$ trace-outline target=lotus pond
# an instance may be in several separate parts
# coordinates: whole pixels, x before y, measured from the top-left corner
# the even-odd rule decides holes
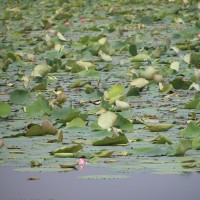
[[[81,0],[61,0],[25,1],[1,0],[0,5],[1,29],[0,62],[0,168],[10,167],[16,171],[43,172],[51,171],[58,172],[62,171],[71,173],[81,166],[104,168],[120,173],[182,174],[200,171],[200,122],[199,118],[200,104],[200,69],[200,3],[196,0],[169,0],[163,1],[153,0],[147,5],[146,1],[132,0],[103,0],[99,1]],[[104,175],[96,178],[105,179]],[[117,178],[125,178],[123,175]]]

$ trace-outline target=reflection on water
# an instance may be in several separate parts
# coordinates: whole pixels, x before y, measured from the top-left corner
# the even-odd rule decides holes
[[[0,168],[0,199],[3,200],[81,200],[79,199],[88,200],[120,200],[124,199],[129,200],[189,200],[187,199],[196,200],[200,200],[200,192],[199,188],[200,182],[200,174],[172,175],[155,175],[146,173],[140,174],[127,174],[131,177],[127,179],[91,180],[79,179],[78,176],[91,175],[120,174],[115,172],[111,172],[105,169],[85,167],[84,170],[77,170],[69,173],[61,172],[16,172],[9,168]],[[29,177],[35,178],[40,180],[28,180]]]

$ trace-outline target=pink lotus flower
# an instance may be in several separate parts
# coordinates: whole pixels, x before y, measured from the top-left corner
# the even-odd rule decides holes
[[[63,24],[66,26],[66,27],[70,25],[70,23],[68,21]]]
[[[78,160],[78,165],[85,164],[89,163],[85,160],[86,159],[81,158]]]
[[[85,20],[86,19],[82,18],[79,20],[81,23],[85,22]]]

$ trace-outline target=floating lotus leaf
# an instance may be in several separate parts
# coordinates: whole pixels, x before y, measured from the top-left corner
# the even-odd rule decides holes
[[[74,153],[54,153],[54,155],[53,153],[54,157],[63,158],[70,158],[74,157]]]
[[[198,52],[199,53],[195,52],[192,52],[191,55],[190,59],[190,63],[195,66],[195,67],[199,69],[200,67],[200,53]]]
[[[149,67],[145,68],[145,70],[140,73],[139,76],[142,78],[149,80],[153,80],[154,79],[154,75],[159,71],[155,68],[157,67],[151,66],[147,66]]]
[[[93,146],[107,146],[116,145],[120,145],[127,144],[129,142],[125,135],[123,134],[118,135],[120,136],[110,137],[106,137],[100,140],[97,140],[93,142]]]
[[[168,144],[172,144],[172,141],[168,138],[164,136],[158,135],[160,136],[158,136],[150,142],[153,142],[151,143],[160,144],[166,144],[167,143]]]
[[[200,150],[200,137],[193,139],[192,144],[192,148],[196,150]]]
[[[190,140],[181,140],[178,144],[173,146],[168,152],[167,155],[170,156],[184,156],[186,151],[187,151],[187,150],[192,148],[192,141]]]
[[[31,74],[33,77],[43,77],[49,73],[50,71],[51,73],[51,67],[45,64],[41,64],[36,66]]]
[[[76,145],[74,145],[69,147],[65,146],[57,149],[50,153],[53,155],[57,153],[74,153],[78,152],[78,151],[83,149],[83,146],[80,144]]]
[[[158,132],[167,131],[173,127],[175,125],[173,124],[156,124],[152,125],[146,125],[146,126],[150,131],[154,132]]]
[[[10,93],[10,98],[11,102],[15,104],[19,104],[22,105],[27,103],[31,98],[31,96],[29,92],[24,90],[18,89],[15,90]]]
[[[100,50],[98,54],[100,55],[102,60],[106,62],[112,62],[112,57],[111,56],[106,54],[102,51]]]
[[[134,44],[133,44],[129,46],[129,52],[132,56],[136,56],[137,54],[137,46]]]
[[[48,101],[47,101],[43,95],[38,95],[37,99],[31,104],[27,106],[26,105],[26,109],[27,115],[28,115],[32,117],[36,117],[46,114],[50,114],[52,111]]]
[[[190,122],[188,126],[182,131],[182,135],[185,137],[190,138],[195,138],[200,136],[200,126],[195,122]]]
[[[119,114],[118,115],[118,116],[114,124],[114,128],[115,127],[122,130],[131,131],[133,129],[133,125],[131,121]]]
[[[130,85],[135,87],[138,88],[143,88],[149,84],[149,81],[143,78],[139,78],[132,80],[130,84]]]
[[[174,89],[172,84],[167,84],[163,85],[162,83],[159,83],[160,92],[164,94],[166,94],[172,92],[173,90]]]
[[[85,126],[86,128],[85,123],[82,119],[78,118],[74,118],[69,124],[68,123],[66,127],[69,129],[70,128],[85,128]]]
[[[2,139],[0,139],[0,147],[1,149],[4,145],[4,143]]]
[[[5,103],[0,101],[0,117],[4,118],[9,116],[11,113],[11,108],[9,104]]]
[[[150,60],[152,58],[147,54],[139,54],[135,56],[130,60],[133,62],[142,62]]]
[[[133,149],[133,154],[136,154],[138,156],[146,156],[150,157],[165,156],[167,154],[167,150],[166,148],[154,147],[145,147],[143,148]]]
[[[180,67],[180,65],[178,61],[174,61],[176,62],[171,63],[170,68],[178,72]]]
[[[46,121],[47,122],[43,122],[42,125],[33,125],[30,127],[29,128],[25,134],[27,136],[35,136],[50,135],[55,135],[57,132],[57,130],[50,122]]]
[[[75,168],[77,164],[78,163],[67,163],[65,164],[60,164],[58,165],[62,168]]]
[[[187,109],[196,109],[197,107],[200,103],[200,98],[196,98],[198,99],[194,99],[185,104],[184,108]]]
[[[109,101],[111,104],[115,102],[117,100],[121,100],[119,99],[123,98],[124,94],[124,91],[125,89],[123,85],[115,84],[117,85],[112,85],[109,90],[107,96],[109,100]]]
[[[93,70],[95,67],[95,65],[94,64],[90,62],[83,61],[79,60],[81,61],[77,61],[76,64],[84,70],[88,70],[92,68]]]
[[[126,102],[118,100],[115,101],[116,107],[120,110],[126,110],[130,108],[130,105]]]
[[[62,41],[67,41],[67,40],[59,31],[57,34],[58,38]]]
[[[98,125],[104,129],[110,129],[113,125],[116,119],[117,119],[117,115],[113,112],[108,111],[100,115],[100,117],[98,119]]]
[[[113,151],[103,150],[99,152],[97,152],[96,151],[95,156],[100,157],[107,157],[107,158],[111,157],[111,155],[115,152]]]
[[[104,37],[100,39],[99,38],[98,43],[101,45],[105,45],[107,41],[107,39],[108,38]]]
[[[179,76],[177,77],[172,81],[170,83],[173,87],[175,89],[182,89],[186,90],[189,89],[192,83],[192,81],[186,81],[182,79],[184,78],[180,76],[179,78]]]
[[[38,167],[42,166],[42,163],[38,161],[30,161],[31,168],[32,167]]]

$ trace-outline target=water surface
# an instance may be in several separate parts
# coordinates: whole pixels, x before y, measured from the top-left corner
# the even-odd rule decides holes
[[[126,179],[92,180],[79,179],[80,176],[89,175],[120,174],[117,172],[111,172],[103,168],[102,169],[96,168],[84,168],[84,170],[78,170],[71,172],[18,172],[14,171],[10,168],[0,168],[0,190],[1,200],[81,200],[79,199],[88,200],[120,200],[124,199],[129,200],[186,200],[200,200],[200,192],[199,188],[200,182],[200,175],[195,173],[183,175],[159,175],[146,173],[128,174],[129,178]],[[35,177],[40,179],[32,181],[26,180],[30,177]]]

